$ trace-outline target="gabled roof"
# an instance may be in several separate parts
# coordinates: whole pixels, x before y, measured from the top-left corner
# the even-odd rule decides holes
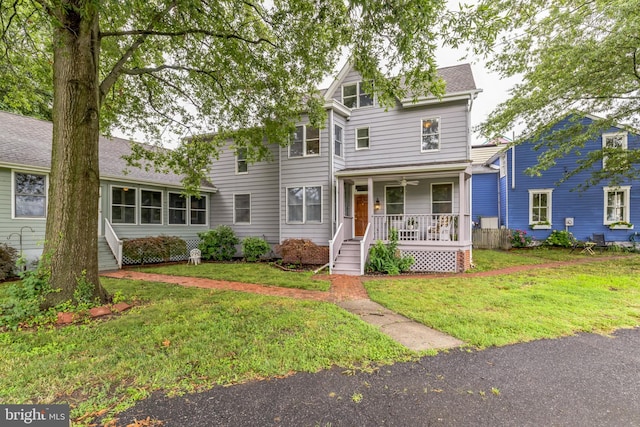
[[[50,168],[53,124],[51,122],[0,111],[0,166],[48,171]],[[156,172],[152,169],[148,171],[134,167],[127,167],[126,161],[121,157],[131,153],[130,141],[119,138],[109,138],[101,136],[99,142],[99,161],[101,178],[107,178],[140,183],[145,183],[182,188],[181,176],[174,174],[165,174]],[[215,186],[209,183],[203,183],[201,190],[215,191]],[[129,173],[124,175],[125,168]]]
[[[437,73],[446,83],[444,99],[450,97],[457,95],[474,96],[483,90],[476,87],[470,64],[466,63],[453,66],[438,68]],[[347,61],[330,86],[324,92],[325,100],[329,101],[346,76],[353,67],[351,61]],[[433,100],[438,101],[438,98],[430,94],[426,94],[417,96],[418,101]],[[402,100],[403,103],[413,100],[413,94],[410,94],[407,98]]]

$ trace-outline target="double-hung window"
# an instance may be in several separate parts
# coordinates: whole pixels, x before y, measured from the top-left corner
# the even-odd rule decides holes
[[[432,184],[431,186],[432,202],[431,200],[433,214],[449,214],[453,213],[453,183],[439,183],[437,184]]]
[[[533,189],[529,191],[529,224],[533,225],[550,226],[552,217],[552,193],[553,189]]]
[[[47,195],[46,180],[46,175],[14,172],[14,218],[46,218]]]
[[[630,186],[623,186],[619,187],[604,187],[604,224],[607,225],[619,222],[629,223],[630,214],[629,210],[630,204]]]
[[[301,125],[296,127],[296,131],[292,134],[289,146],[289,157],[297,157],[316,156],[320,154],[320,131],[318,128],[314,128],[308,125]]]
[[[202,194],[200,198],[186,196],[186,197],[178,193],[169,193],[168,214],[169,220],[169,224],[174,225],[207,225],[207,196]]]
[[[627,132],[619,132],[617,133],[607,133],[602,135],[603,159],[603,168],[605,168],[607,160],[606,151],[611,150],[620,150],[618,149],[627,150]]]
[[[111,193],[111,219],[114,224],[136,224],[136,189],[125,187],[117,187],[113,186]]]
[[[367,149],[370,147],[370,136],[369,127],[362,128],[356,128],[356,150]]]
[[[322,223],[322,190],[321,186],[309,186],[307,187],[291,187],[287,188],[287,223]]]
[[[373,105],[373,96],[366,91],[364,87],[369,86],[364,82],[362,81],[354,83],[342,85],[342,103],[349,108],[360,108]]]
[[[385,211],[387,215],[404,215],[404,206],[405,202],[404,191],[404,186],[386,186],[385,189]]]
[[[249,224],[251,221],[251,194],[234,194],[234,224]]]
[[[162,224],[162,191],[141,190],[140,215],[140,220],[141,224]]]
[[[343,156],[343,129],[342,127],[338,125],[334,125],[334,155],[341,157]]]
[[[423,119],[421,129],[421,152],[436,151],[440,149],[440,131],[439,127],[440,119],[438,118],[433,118],[429,119]]]
[[[247,152],[247,148],[238,148],[236,151],[236,174],[248,174]]]

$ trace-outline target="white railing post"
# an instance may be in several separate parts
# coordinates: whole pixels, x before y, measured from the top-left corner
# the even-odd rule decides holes
[[[368,223],[364,236],[360,243],[360,275],[364,275],[364,270],[366,261],[368,254],[368,250],[373,239],[374,234],[371,229],[372,228],[371,223]]]
[[[331,275],[333,270],[335,261],[337,258],[340,250],[344,241],[344,226],[343,228],[344,223],[340,223],[340,224],[335,234],[333,239],[329,241],[329,271]]]
[[[116,259],[119,269],[123,268],[122,267],[123,259],[123,241],[119,239],[112,227],[108,219],[105,218],[105,238],[113,254]]]

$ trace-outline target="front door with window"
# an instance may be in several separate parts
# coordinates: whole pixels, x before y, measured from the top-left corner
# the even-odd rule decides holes
[[[359,194],[355,196],[355,208],[354,217],[355,227],[354,234],[356,237],[360,237],[364,236],[369,220],[368,215],[368,194]]]

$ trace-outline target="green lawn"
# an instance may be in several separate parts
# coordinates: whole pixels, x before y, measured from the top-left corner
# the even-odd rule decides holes
[[[314,278],[313,272],[298,272],[284,271],[265,263],[224,263],[220,262],[212,263],[205,262],[199,265],[176,264],[163,266],[139,268],[140,271],[173,275],[204,278],[283,287],[323,291],[329,291],[330,281]]]
[[[88,425],[99,411],[113,416],[155,391],[177,394],[228,384],[303,371],[312,372],[335,365],[349,367],[408,360],[415,355],[350,314],[332,304],[138,281],[102,278],[103,284],[122,299],[141,301],[134,309],[114,318],[61,328],[43,326],[35,330],[0,333],[0,401],[4,403],[51,403],[70,402],[76,425]],[[521,273],[481,277],[454,275],[443,278],[407,278],[401,277],[368,279],[365,283],[372,299],[402,314],[459,338],[479,348],[574,334],[579,331],[609,332],[617,328],[637,326],[640,322],[640,255],[613,258],[608,254],[587,257],[560,251],[527,250],[506,252],[474,251],[474,258],[480,270],[489,268],[490,262],[498,268],[570,259],[598,261],[551,268],[533,268]],[[263,264],[212,264],[194,267],[183,265],[147,268],[143,270],[179,274],[184,270],[206,277],[266,284],[292,286],[306,281],[329,284],[324,280],[314,281],[309,274],[281,272]],[[8,284],[0,284],[0,302]]]
[[[571,254],[571,249],[561,248],[541,247],[537,248],[517,249],[509,251],[504,251],[473,249],[473,262],[475,266],[470,272],[487,271],[494,270],[521,265],[535,265],[558,261],[595,260],[617,256],[622,256],[620,252],[609,251],[601,252],[597,251],[595,256],[583,254],[578,249]]]
[[[397,278],[382,280],[369,280],[365,284],[371,299],[403,315],[463,340],[476,347],[498,346],[544,338],[553,338],[583,331],[608,332],[620,327],[634,327],[640,325],[640,255],[621,258],[599,258],[599,262],[576,264],[553,268],[535,268],[522,273],[484,277],[454,276],[443,278],[425,279]],[[510,253],[487,253],[483,255],[491,255],[504,262],[504,266],[520,264],[521,258],[508,260]],[[520,257],[532,255],[512,254]]]
[[[297,371],[315,371],[336,365],[350,367],[375,362],[386,363],[409,358],[411,353],[357,318],[332,304],[183,287],[174,285],[111,279],[101,279],[108,290],[144,302],[130,311],[108,320],[61,328],[43,327],[38,330],[0,333],[0,401],[4,403],[71,402],[73,419],[105,409],[112,413],[119,412],[156,390],[165,390],[171,393],[183,393],[222,384],[229,384],[260,378],[284,375]]]

